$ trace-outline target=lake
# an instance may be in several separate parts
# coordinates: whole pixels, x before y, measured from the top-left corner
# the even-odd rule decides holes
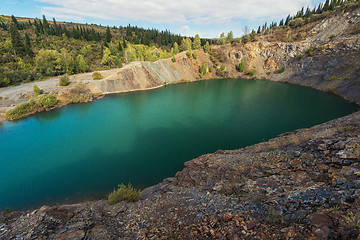
[[[337,96],[312,89],[283,83],[255,80],[225,79],[223,80],[211,80],[167,86],[159,89],[111,95],[93,102],[68,106],[64,108],[42,113],[14,122],[4,122],[0,127],[0,211],[8,207],[18,210],[22,210],[49,204],[66,203],[103,198],[119,184],[124,183],[143,188],[159,183],[165,178],[173,176],[183,168],[185,162],[205,153],[210,153],[220,149],[237,149],[275,137],[279,134],[301,128],[310,127],[352,113],[358,109],[355,104],[351,104]]]

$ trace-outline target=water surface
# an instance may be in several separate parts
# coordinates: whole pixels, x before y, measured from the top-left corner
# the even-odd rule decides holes
[[[229,80],[213,80],[169,86],[155,90],[129,93],[109,96],[91,103],[79,104],[43,113],[15,122],[6,122],[0,126],[0,210],[9,207],[16,209],[26,209],[43,205],[78,201],[103,197],[120,183],[130,183],[141,188],[160,183],[165,177],[170,177],[183,168],[183,163],[205,153],[213,152],[219,149],[236,149],[272,138],[281,133],[318,124],[354,112],[357,108],[337,96],[298,86],[266,81],[227,79]]]

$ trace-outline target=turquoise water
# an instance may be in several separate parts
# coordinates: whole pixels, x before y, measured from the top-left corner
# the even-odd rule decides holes
[[[318,124],[354,112],[358,108],[336,96],[311,89],[282,83],[263,81],[229,79],[227,80],[213,80],[167,86],[161,89],[108,96],[94,102],[74,105],[48,112],[41,113],[16,122],[6,122],[0,126],[0,208],[26,209],[43,205],[103,198],[120,183],[130,183],[135,186],[143,188],[161,182],[164,178],[174,176],[176,172],[182,169],[184,162],[206,153],[210,153],[220,149],[236,149],[272,138],[281,133]]]

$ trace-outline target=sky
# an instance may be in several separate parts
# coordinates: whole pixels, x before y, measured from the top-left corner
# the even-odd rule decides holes
[[[185,36],[193,36],[198,33],[202,38],[218,38],[221,32],[227,33],[232,31],[235,37],[239,37],[243,35],[245,26],[251,29],[257,30],[259,25],[263,25],[266,22],[270,23],[274,21],[278,22],[289,14],[293,15],[303,7],[309,6],[312,8],[323,1],[317,0],[209,0],[0,0],[0,15],[12,15],[22,17],[42,18],[44,14],[49,21],[54,18],[58,21],[62,21],[82,23],[92,23],[104,26],[125,26],[129,25],[147,28],[155,28],[159,30],[169,30],[173,33]]]

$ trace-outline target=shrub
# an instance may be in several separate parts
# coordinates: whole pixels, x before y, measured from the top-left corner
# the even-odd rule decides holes
[[[33,90],[36,96],[40,95],[41,93],[41,91],[39,87],[35,84],[34,83]]]
[[[55,94],[45,94],[38,96],[35,100],[36,104],[40,107],[49,108],[55,106],[58,102],[57,98]]]
[[[336,91],[336,87],[328,87],[328,90],[330,93],[334,93],[335,95]]]
[[[329,36],[330,41],[331,40],[335,38],[336,36],[337,35],[333,34]]]
[[[186,53],[187,57],[190,58],[191,58],[192,52],[191,50],[187,50]]]
[[[117,203],[121,201],[135,202],[141,199],[141,197],[140,190],[134,189],[130,184],[127,186],[123,185],[125,184],[120,184],[118,189],[113,191],[113,192],[108,195],[108,199],[107,203],[110,205],[116,204]]]
[[[315,50],[315,46],[311,46],[308,50],[308,52],[309,56],[313,56],[313,51]]]
[[[238,66],[237,65],[237,69],[239,72],[243,72],[245,69],[246,64],[244,58]]]
[[[198,52],[196,51],[194,51],[193,56],[194,59],[197,59],[198,57]]]
[[[103,79],[103,77],[101,73],[99,72],[94,72],[92,75],[93,80],[99,80]]]
[[[226,76],[225,75],[225,67],[226,69],[225,65],[221,65],[219,69],[217,71],[217,75],[221,76],[222,77]]]
[[[285,70],[285,66],[282,66],[279,71],[279,73],[283,73]]]
[[[36,105],[34,101],[35,100],[30,100],[29,102],[23,103],[10,110],[9,110],[5,113],[5,117],[8,119],[13,120],[19,119],[25,116],[29,113],[33,111],[35,109]]]
[[[251,77],[255,75],[256,73],[256,69],[252,69],[248,71],[247,74]]]
[[[299,60],[303,58],[304,56],[303,52],[302,54],[301,52],[298,56],[297,54],[297,59],[299,59]]]
[[[328,80],[328,81],[332,81],[337,79],[338,78],[334,75],[332,75]]]
[[[206,74],[207,70],[207,64],[206,63],[202,63],[202,65],[200,69],[200,78],[201,78]]]
[[[66,75],[61,77],[60,77],[59,81],[59,85],[62,86],[66,86],[70,84],[70,80],[68,76]]]
[[[176,62],[176,57],[174,55],[172,58],[172,62],[176,63],[174,62]]]
[[[4,215],[10,214],[12,211],[12,209],[10,208],[6,208],[3,212]]]

